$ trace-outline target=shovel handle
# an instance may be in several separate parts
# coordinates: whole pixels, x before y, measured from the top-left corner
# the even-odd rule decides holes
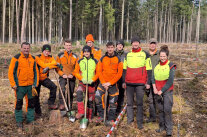
[[[107,102],[108,92],[108,88],[105,93],[105,97],[104,104],[105,104],[104,107],[105,105],[104,110],[104,124],[106,120],[106,114],[107,106]]]
[[[57,75],[54,69],[53,73],[54,71],[55,77],[56,78],[60,91],[61,95],[63,99],[64,104],[67,112],[68,110],[69,112],[68,107],[66,103],[65,98],[63,94],[62,89],[60,85],[59,80],[57,77]]]
[[[85,99],[85,109],[84,107],[85,111],[84,114],[84,118],[86,118],[87,109],[88,95],[88,84],[86,84],[86,88]]]
[[[71,109],[70,106],[71,108],[70,104],[71,106],[70,102],[71,104],[70,99],[70,85],[68,77],[67,79],[67,83],[68,87],[67,85],[68,98],[68,102],[69,110]]]

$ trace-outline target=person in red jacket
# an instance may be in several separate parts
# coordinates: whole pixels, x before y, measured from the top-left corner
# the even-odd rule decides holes
[[[115,46],[113,42],[108,42],[106,45],[107,52],[106,53],[104,56],[102,56],[98,64],[98,72],[100,83],[95,94],[95,100],[97,108],[97,109],[99,116],[99,120],[98,118],[97,122],[102,122],[104,117],[104,108],[106,107],[104,101],[106,89],[108,91],[109,109],[108,118],[107,123],[110,124],[115,120],[115,115],[117,106],[117,102],[119,93],[117,86],[117,83],[120,78],[121,78],[123,70],[123,63],[122,63],[120,58],[116,55],[115,48]]]

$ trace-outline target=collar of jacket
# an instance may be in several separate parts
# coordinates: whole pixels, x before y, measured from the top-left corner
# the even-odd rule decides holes
[[[132,48],[132,52],[140,52],[142,49],[141,48],[135,49]]]
[[[117,56],[117,54],[114,50],[114,55],[112,56],[109,56],[107,51],[105,54],[105,56],[109,57],[110,58],[114,57],[115,56]]]
[[[88,60],[91,59],[95,58],[93,56],[93,54],[91,54],[89,58],[88,58],[84,56],[83,57]]]
[[[122,50],[118,50],[120,51],[116,50],[117,55],[120,55],[121,56],[124,52],[123,48]]]
[[[68,56],[72,55],[72,50],[69,52],[68,53],[65,49],[64,54]]]
[[[156,55],[160,52],[156,49],[155,51],[150,53],[151,52],[149,52],[151,56]],[[151,53],[152,53],[152,54],[151,55]]]
[[[167,61],[168,63],[168,58],[165,62],[161,62],[160,60],[160,65],[163,66],[161,65],[166,65]]]
[[[22,52],[20,53],[23,58],[30,58],[31,56],[30,52],[28,55],[28,57],[26,57]]]

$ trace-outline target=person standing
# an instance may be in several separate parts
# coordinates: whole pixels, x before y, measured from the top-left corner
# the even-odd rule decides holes
[[[59,78],[60,85],[63,92],[63,95],[65,95],[65,92],[66,88],[65,88],[67,84],[67,79],[69,79],[69,87],[68,87],[70,91],[70,97],[71,107],[72,108],[73,99],[73,95],[75,86],[75,82],[76,78],[74,76],[73,72],[75,68],[75,64],[76,64],[78,60],[78,56],[74,53],[72,51],[72,42],[70,40],[66,40],[65,39],[64,44],[65,51],[58,54],[56,61],[56,62],[60,64],[60,68],[59,66],[56,70],[60,77]],[[65,107],[63,103],[63,99],[59,91],[59,100],[60,102],[59,109],[64,111]]]
[[[35,59],[37,63],[39,70],[39,85],[36,89],[38,94],[39,95],[34,97],[35,102],[35,106],[36,118],[38,118],[42,115],[42,111],[41,110],[39,96],[40,98],[40,90],[42,85],[50,90],[50,92],[48,102],[48,108],[54,110],[52,109],[57,109],[57,105],[55,105],[56,95],[57,86],[48,78],[49,74],[49,69],[52,69],[57,68],[57,64],[55,59],[51,54],[51,46],[47,44],[44,44],[42,48],[42,53],[36,56]]]
[[[172,117],[173,97],[173,84],[176,67],[177,66],[168,60],[169,53],[168,46],[165,45],[161,47],[159,54],[160,58],[160,62],[159,62],[154,69],[154,72],[152,76],[152,81],[154,93],[155,94],[157,95],[157,101],[159,113],[159,129],[158,129],[155,131],[159,133],[162,132],[164,130],[166,130],[166,134],[167,136],[171,136],[172,134],[173,126]]]
[[[131,39],[132,49],[129,53],[128,52],[124,61],[124,68],[123,66],[124,72],[124,80],[123,85],[124,89],[126,86],[127,104],[127,123],[130,124],[134,121],[133,102],[134,104],[134,93],[136,93],[137,105],[137,111],[136,116],[138,129],[142,129],[143,127],[143,99],[145,91],[144,92],[145,85],[147,90],[148,89],[150,88],[151,74],[152,70],[151,66],[151,62],[148,54],[144,51],[142,49],[140,46],[140,41],[138,37],[136,36]]]
[[[17,124],[18,129],[19,131],[23,129],[23,114],[22,109],[24,95],[28,97],[28,99],[27,117],[26,122],[31,124],[34,120],[34,99],[32,93],[32,88],[34,88],[38,86],[39,80],[39,74],[37,66],[35,59],[30,53],[30,44],[24,41],[21,45],[21,53],[18,54],[13,57],[10,63],[8,74],[9,79],[11,87],[15,90],[16,103],[15,104],[15,117]]]
[[[155,96],[153,91],[153,87],[151,82],[150,84],[150,88],[147,93],[149,104],[149,115],[150,113],[149,117],[146,122],[148,123],[151,122],[155,122],[156,120],[156,111]],[[157,49],[157,40],[155,38],[151,38],[149,42],[149,53],[152,65],[152,74],[153,72],[153,71],[155,67],[159,62],[159,51]]]
[[[115,46],[113,42],[108,42],[106,45],[106,49],[107,51],[104,56],[102,56],[98,64],[98,71],[100,83],[95,94],[95,100],[97,108],[97,111],[99,115],[97,122],[102,122],[104,119],[104,108],[107,107],[105,104],[104,100],[105,96],[105,92],[108,91],[108,96],[109,108],[108,115],[105,116],[108,116],[107,120],[107,124],[111,125],[115,119],[115,115],[117,106],[116,104],[118,99],[119,91],[118,93],[117,83],[120,78],[121,78],[123,70],[123,63],[122,63],[120,58],[116,55],[115,48]]]
[[[117,102],[117,106],[116,115],[118,115],[121,111],[123,107],[124,101],[124,94],[125,90],[122,86],[123,82],[123,75],[118,82],[117,84],[118,84],[119,93]],[[124,42],[121,38],[121,40],[118,40],[116,43],[116,52],[117,56],[121,59],[121,63],[122,61],[123,63],[126,56],[127,53],[124,51]]]
[[[92,54],[91,53],[91,47],[90,47],[86,45],[86,46],[83,47],[83,55],[84,57],[80,59],[79,60],[75,67],[74,74],[79,80],[80,81],[79,84],[77,91],[77,99],[78,113],[76,114],[76,118],[79,119],[83,117],[84,115],[84,109],[83,96],[83,92],[87,91],[86,90],[86,85],[88,85],[88,96],[87,113],[87,117],[89,120],[89,122],[91,122],[93,117],[93,102],[95,98],[95,86],[94,81],[95,83],[98,78],[98,64],[97,66],[98,61],[95,59],[94,59]]]
[[[86,41],[85,39],[87,45],[91,47],[91,52],[93,55],[95,59],[99,61],[102,55],[102,52],[100,48],[94,46],[94,39],[92,34],[88,34],[86,37]],[[83,51],[81,51],[81,56],[80,56],[82,59],[83,55]]]

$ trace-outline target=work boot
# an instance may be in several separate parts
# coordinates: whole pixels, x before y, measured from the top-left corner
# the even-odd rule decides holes
[[[167,131],[166,134],[166,136],[172,136],[172,132],[171,131]]]
[[[84,103],[82,102],[77,102],[78,112],[76,115],[76,119],[79,119],[83,117],[84,115]]]
[[[101,117],[97,117],[99,118],[96,120],[96,123],[100,123],[104,121],[105,120]]]
[[[52,105],[48,105],[48,109],[53,110],[55,110],[59,107],[55,104],[50,104]]]
[[[137,127],[140,131],[141,130],[143,129],[143,125],[142,124],[138,124]]]
[[[108,126],[113,126],[114,122],[114,120],[106,120],[105,125]]]
[[[64,110],[65,108],[66,107],[62,104],[60,104],[59,107],[60,110]]]
[[[20,134],[24,133],[23,132],[23,123],[22,122],[18,122],[17,125],[17,132]]]
[[[40,119],[42,115],[41,113],[35,113],[35,120],[38,119]]]

